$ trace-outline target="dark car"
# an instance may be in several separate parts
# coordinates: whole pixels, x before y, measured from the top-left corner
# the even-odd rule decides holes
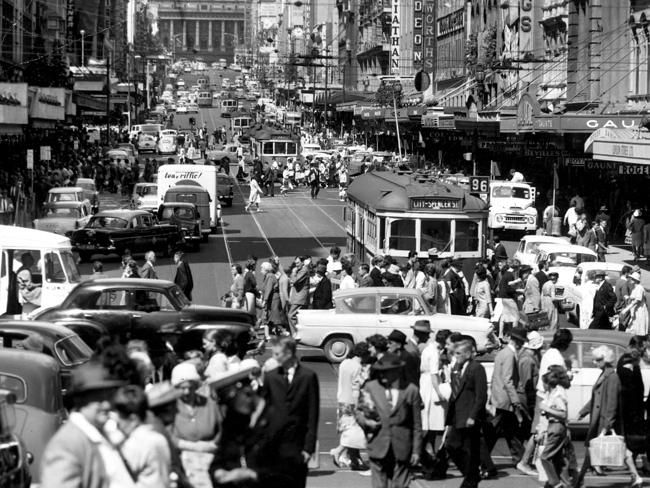
[[[4,389],[0,389],[0,485],[4,488],[28,488],[31,484],[31,479],[29,465],[29,461],[32,455],[27,453],[23,441],[13,431],[15,424],[16,414],[15,410],[16,396],[12,391]]]
[[[120,343],[125,344],[131,339],[141,339],[147,341],[152,356],[164,354],[168,349],[166,343],[177,344],[185,331],[199,324],[214,324],[229,329],[237,336],[244,334],[247,341],[254,335],[253,327],[255,323],[253,316],[243,311],[220,307],[196,305],[191,304],[180,289],[174,283],[164,280],[108,278],[84,281],[75,287],[60,306],[46,309],[35,314],[34,319],[59,323],[76,319],[82,319],[101,324],[110,336],[118,338]]]
[[[177,226],[182,232],[186,243],[191,243],[197,251],[200,247],[200,243],[203,239],[201,223],[201,219],[194,204],[183,202],[164,202],[159,207],[157,216],[160,223],[165,223]]]
[[[217,173],[217,195],[218,199],[222,202],[228,207],[232,207],[234,192],[234,182],[231,176],[221,173]]]
[[[0,320],[0,346],[4,348],[22,348],[22,343],[31,336],[40,336],[43,344],[43,353],[55,359],[61,368],[62,385],[64,389],[69,386],[71,369],[86,362],[91,358],[93,351],[76,333],[62,325],[38,321],[12,320]]]
[[[78,252],[82,261],[89,261],[93,254],[114,254],[121,255],[128,248],[133,254],[146,252],[150,250],[161,252],[166,256],[171,255],[175,249],[184,244],[183,234],[176,225],[164,224],[159,224],[155,215],[143,210],[133,210],[123,209],[121,210],[102,211],[93,216],[85,227],[72,233],[70,237],[72,245],[74,251]]]

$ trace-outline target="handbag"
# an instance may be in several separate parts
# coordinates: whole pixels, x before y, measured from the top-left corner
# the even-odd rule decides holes
[[[589,441],[589,452],[591,464],[595,466],[602,466],[619,467],[624,465],[625,459],[626,448],[623,436],[619,436],[612,430],[611,434],[606,436],[604,432]]]

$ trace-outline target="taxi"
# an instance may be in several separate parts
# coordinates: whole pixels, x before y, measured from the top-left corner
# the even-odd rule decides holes
[[[33,221],[33,228],[62,235],[66,235],[76,229],[84,227],[89,221],[91,214],[84,202],[72,201],[60,201],[46,204],[44,216]]]

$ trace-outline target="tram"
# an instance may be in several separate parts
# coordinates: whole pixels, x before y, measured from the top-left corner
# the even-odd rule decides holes
[[[249,129],[248,134],[251,139],[251,148],[253,158],[258,158],[264,161],[271,162],[274,157],[278,163],[284,165],[289,157],[296,159],[299,154],[300,141],[296,137],[285,131],[275,129],[267,127]]]
[[[369,262],[374,255],[389,255],[400,260],[406,260],[410,251],[416,251],[419,258],[437,258],[454,257],[463,259],[465,272],[469,272],[477,261],[486,255],[486,242],[488,207],[484,201],[458,186],[442,182],[430,175],[410,172],[372,171],[355,178],[348,188],[347,203],[344,214],[348,251],[364,262]]]

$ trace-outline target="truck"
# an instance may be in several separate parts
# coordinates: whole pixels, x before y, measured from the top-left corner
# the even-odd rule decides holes
[[[535,206],[536,188],[525,182],[500,181],[492,180],[490,186],[488,228],[492,230],[501,230],[520,231],[525,233],[534,232],[537,228],[538,213]]]
[[[215,166],[203,165],[199,165],[167,164],[159,167],[158,171],[157,190],[158,200],[160,204],[165,203],[165,195],[170,188],[177,185],[194,185],[197,183],[207,191],[210,197],[209,208],[209,228],[211,232],[215,232],[218,226],[220,216],[221,208],[219,201],[217,189],[217,175],[219,168]]]

